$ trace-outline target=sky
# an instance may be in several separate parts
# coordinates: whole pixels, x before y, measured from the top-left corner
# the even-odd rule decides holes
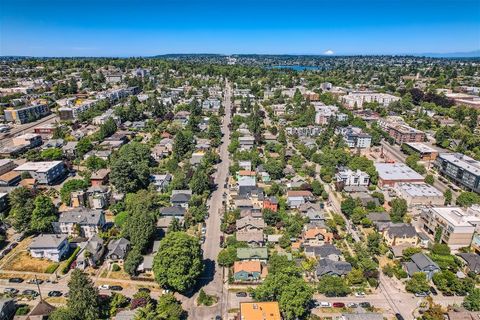
[[[148,56],[171,53],[268,54],[330,54],[340,55],[363,54],[410,54],[467,52],[480,50],[480,0],[262,0],[114,0],[0,0],[0,55],[43,56]]]

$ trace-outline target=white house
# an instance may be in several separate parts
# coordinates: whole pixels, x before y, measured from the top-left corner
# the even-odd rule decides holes
[[[29,250],[32,257],[37,258],[43,258],[51,260],[57,262],[59,262],[64,255],[68,250],[69,246],[66,235],[50,234],[41,234],[35,238],[29,246]]]
[[[70,236],[81,236],[89,238],[98,233],[102,229],[106,222],[104,212],[101,210],[95,210],[83,207],[79,207],[72,210],[61,213],[58,223],[54,223],[54,229],[60,233],[67,234]]]
[[[366,173],[362,171],[358,170],[354,171],[348,168],[342,168],[340,169],[339,169],[335,176],[336,182],[338,183],[342,183],[344,187],[345,186],[368,186],[369,184],[369,180],[370,176]]]

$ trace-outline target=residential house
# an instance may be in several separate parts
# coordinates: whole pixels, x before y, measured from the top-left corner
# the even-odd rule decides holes
[[[250,160],[240,160],[238,163],[240,168],[247,171],[251,171],[252,169],[252,164]]]
[[[316,226],[314,227],[309,228],[303,232],[302,236],[304,245],[307,246],[321,246],[327,243],[331,243],[331,242],[333,238],[333,234],[330,232],[328,232],[326,228]]]
[[[235,261],[233,268],[233,276],[235,282],[256,282],[261,280],[263,268],[261,262],[257,260],[251,261]]]
[[[406,269],[408,274],[411,277],[414,273],[421,272],[426,274],[428,280],[432,279],[434,273],[439,272],[440,270],[439,266],[429,257],[423,253],[417,253],[411,256],[411,261],[405,263],[404,265]]]
[[[268,249],[266,248],[261,248],[257,247],[255,248],[237,248],[237,259],[240,260],[258,260],[264,262],[266,262],[268,258]]]
[[[304,251],[307,256],[317,258],[317,260],[319,260],[323,258],[328,259],[334,261],[338,261],[340,260],[341,252],[339,249],[332,244],[326,244],[319,246],[312,246],[308,245],[304,246]]]
[[[169,173],[165,174],[157,175],[152,175],[150,176],[150,180],[156,188],[157,191],[161,193],[166,192],[169,185],[173,178]]]
[[[109,173],[110,175],[110,169],[99,169],[99,170],[92,172],[90,179],[91,185],[94,186],[100,186],[104,185],[108,183]]]
[[[238,319],[245,320],[283,320],[280,312],[279,303],[275,301],[271,301],[269,302],[240,302],[240,311]]]
[[[63,154],[69,159],[74,159],[78,156],[77,149],[78,142],[76,141],[68,141],[62,148]]]
[[[386,212],[372,212],[367,214],[367,218],[376,226],[377,230],[383,230],[388,227],[391,221],[391,219],[390,215]]]
[[[169,217],[182,217],[185,215],[186,211],[187,210],[183,207],[179,206],[172,206],[168,207],[164,207],[160,209],[160,212],[162,216]]]
[[[415,246],[418,242],[418,236],[414,226],[406,223],[391,223],[383,232],[383,234],[385,241],[388,246],[395,246],[405,244],[409,244]]]
[[[345,261],[335,261],[327,258],[325,259],[320,259],[316,267],[316,273],[317,277],[321,277],[327,275],[334,276],[338,276],[338,277],[347,275],[352,269],[352,265]]]
[[[457,255],[460,257],[463,262],[465,266],[466,272],[471,272],[475,274],[480,274],[480,255],[475,253],[458,253]]]
[[[120,238],[115,240],[111,240],[109,244],[108,245],[108,252],[106,256],[106,258],[109,262],[110,264],[115,263],[123,264],[124,259],[125,259],[130,248],[130,243],[127,239],[123,238]]]
[[[54,229],[60,233],[66,234],[70,236],[81,236],[89,238],[101,231],[106,223],[104,212],[101,210],[91,209],[82,207],[78,207],[70,211],[62,212],[57,223],[53,223]]]
[[[84,269],[88,266],[95,267],[97,263],[102,257],[105,251],[104,240],[96,234],[89,239],[85,244],[85,245],[79,253],[76,260],[76,268]]]
[[[192,196],[192,191],[190,190],[173,190],[171,196],[170,200],[173,206],[179,206],[188,209],[189,202]]]
[[[266,198],[265,198],[263,202],[263,209],[268,209],[272,211],[277,212],[278,208],[278,201],[276,197],[275,196],[271,196]]]
[[[348,127],[340,128],[339,132],[343,137],[344,140],[350,148],[365,149],[370,148],[371,145],[372,135],[365,133],[361,128],[349,126]]]
[[[263,246],[265,240],[264,238],[264,234],[263,230],[258,230],[254,229],[248,230],[249,229],[244,229],[244,230],[236,232],[236,237],[237,241],[244,242],[248,243],[251,246]]]
[[[42,258],[54,261],[59,262],[69,249],[69,245],[67,240],[67,236],[63,235],[53,234],[41,234],[33,239],[32,243],[30,244],[29,249],[31,256],[35,258]]]
[[[304,190],[297,191],[293,190],[289,190],[288,192],[287,190],[287,205],[291,208],[297,208],[302,204],[306,203],[307,201],[314,200],[314,196],[313,195],[310,191]]]
[[[252,136],[243,136],[238,138],[241,150],[248,150],[252,149],[255,141],[255,138]]]
[[[369,185],[370,177],[368,174],[358,169],[356,171],[352,171],[351,169],[344,167],[339,168],[335,176],[337,190],[343,190],[344,187],[361,186],[366,187]]]
[[[109,205],[111,196],[111,191],[109,187],[105,186],[92,186],[87,189],[87,190],[86,194],[90,208],[97,210],[104,209]],[[79,191],[81,192],[85,195],[84,191]]]
[[[253,230],[263,230],[265,227],[265,223],[263,219],[264,218],[254,218],[250,216],[246,216],[246,217],[238,219],[236,222],[236,229],[238,233],[238,231]]]

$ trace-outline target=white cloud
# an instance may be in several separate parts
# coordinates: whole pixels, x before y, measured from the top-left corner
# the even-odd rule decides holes
[[[335,52],[329,49],[325,51],[324,54],[325,55],[333,55],[334,53]]]

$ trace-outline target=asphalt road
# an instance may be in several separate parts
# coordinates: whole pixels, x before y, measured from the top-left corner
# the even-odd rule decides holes
[[[219,148],[219,153],[221,161],[216,167],[216,170],[214,182],[217,188],[212,194],[208,202],[209,206],[209,216],[206,221],[206,236],[203,248],[204,254],[205,270],[200,281],[200,285],[204,290],[208,294],[217,296],[219,300],[215,306],[209,307],[203,307],[195,306],[196,294],[188,300],[183,303],[184,307],[189,313],[189,318],[194,319],[214,319],[216,315],[222,315],[226,320],[227,312],[227,306],[228,293],[224,281],[224,276],[223,269],[216,262],[218,254],[221,250],[220,243],[220,237],[223,233],[220,231],[223,208],[222,200],[225,190],[224,185],[229,173],[229,159],[228,146],[230,143],[230,129],[229,129],[231,110],[231,98],[232,90],[230,85],[227,81],[223,103],[225,111],[222,124],[222,143]]]
[[[48,124],[55,123],[58,119],[56,115],[57,114],[51,114],[43,118],[33,122],[24,124],[22,125],[17,125],[12,129],[9,132],[0,134],[0,145],[3,145],[8,144],[12,137],[22,134],[26,133],[30,133],[33,132],[33,129],[38,126],[42,124]]]

